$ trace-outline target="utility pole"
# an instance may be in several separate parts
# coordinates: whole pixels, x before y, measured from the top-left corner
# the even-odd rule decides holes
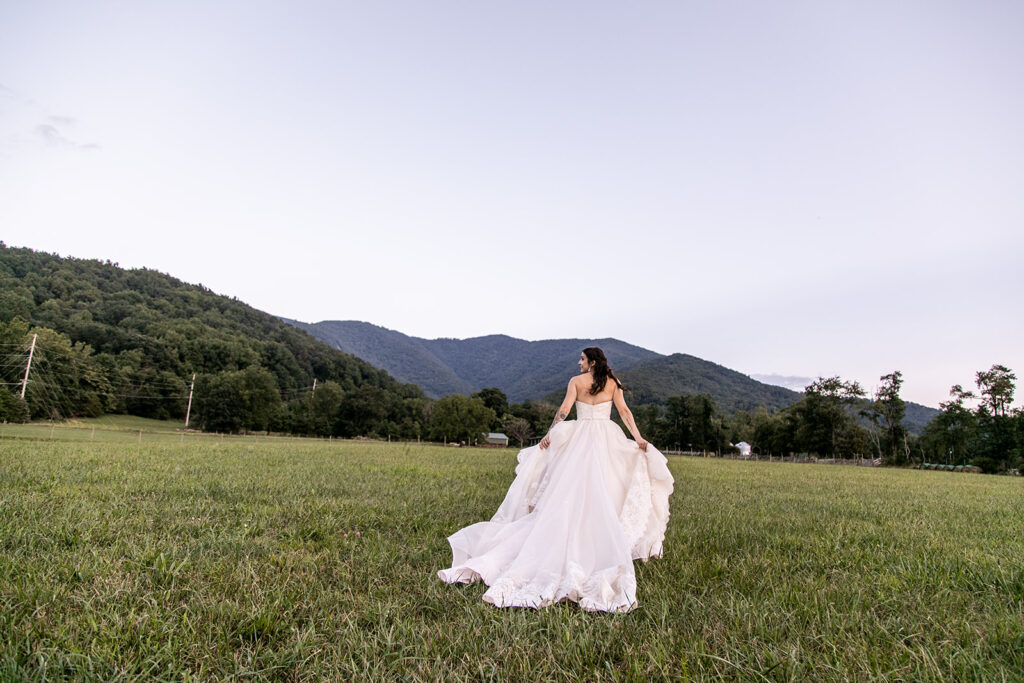
[[[194,384],[196,375],[194,373],[191,381],[186,414],[185,427],[187,430],[189,423],[191,406],[193,394]]]
[[[38,334],[34,334],[31,345],[27,364],[20,394],[20,398],[24,401],[30,369],[34,353],[34,349],[37,339]]]
[[[312,389],[312,394],[315,394],[315,392],[317,384],[317,378],[314,378],[314,381]]]

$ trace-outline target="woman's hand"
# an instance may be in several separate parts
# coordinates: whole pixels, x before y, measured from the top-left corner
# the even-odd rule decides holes
[[[543,450],[550,446],[550,435],[545,435],[542,439],[539,444],[540,449]]]
[[[648,442],[645,440],[641,439],[637,439],[636,443],[637,443],[638,447],[644,452],[646,452],[648,446]]]

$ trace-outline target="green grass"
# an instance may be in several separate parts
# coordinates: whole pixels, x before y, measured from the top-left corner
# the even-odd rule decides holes
[[[35,422],[23,424],[0,423],[0,439],[22,439],[52,441],[116,443],[165,443],[208,442],[212,439],[257,442],[270,439],[284,441],[312,441],[301,437],[279,436],[270,436],[260,433],[245,435],[226,435],[186,430],[183,422],[159,420],[127,415],[107,415],[97,418],[85,418],[54,422]]]
[[[484,587],[443,585],[434,575],[451,561],[445,536],[492,514],[510,483],[514,452],[397,444],[219,440],[126,444],[0,440],[0,680],[86,679],[472,680],[655,680],[669,678],[756,680],[1021,680],[1024,670],[1024,490],[1020,479],[919,471],[670,458],[676,485],[664,558],[637,565],[640,607],[626,615],[594,614],[565,603],[542,611],[493,609],[480,600]]]
[[[69,425],[80,425],[84,427],[95,427],[108,429],[116,429],[143,430],[157,432],[172,432],[186,428],[183,420],[160,420],[130,415],[119,415],[112,414],[94,418],[83,418],[70,422]]]

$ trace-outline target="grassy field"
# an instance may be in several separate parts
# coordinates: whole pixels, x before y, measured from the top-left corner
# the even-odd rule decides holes
[[[316,440],[286,436],[270,436],[260,433],[245,435],[226,435],[186,430],[183,422],[159,420],[126,415],[108,415],[96,418],[85,418],[56,422],[36,422],[24,424],[14,424],[0,423],[0,440],[19,439],[54,441],[151,444],[156,443],[206,443],[217,440],[256,442],[271,440],[280,441],[295,441],[307,443]]]
[[[638,565],[639,608],[626,615],[589,614],[568,603],[544,610],[498,610],[481,602],[482,586],[447,586],[434,575],[451,560],[445,536],[493,513],[511,480],[514,452],[378,443],[215,440],[137,444],[0,438],[0,679],[182,680],[224,678],[295,680],[570,680],[721,679],[744,680],[1023,680],[1024,665],[1024,488],[1019,478],[863,468],[669,458],[676,484],[664,558]]]

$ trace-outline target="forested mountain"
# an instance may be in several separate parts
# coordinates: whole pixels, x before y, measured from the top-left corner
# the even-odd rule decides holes
[[[577,372],[576,359],[584,346],[601,346],[630,391],[631,404],[664,404],[670,397],[708,394],[725,414],[762,407],[772,410],[782,409],[800,398],[800,392],[761,382],[734,370],[687,354],[664,355],[614,339],[567,339],[528,341],[499,334],[467,339],[423,339],[361,321],[328,321],[309,323],[286,320],[337,348],[364,359],[402,381],[418,384],[431,398],[454,393],[468,394],[489,387],[499,388],[512,401],[536,400],[557,403],[562,399],[566,378]],[[908,402],[905,423],[912,433],[919,433],[938,411]]]
[[[690,355],[677,353],[667,356],[644,360],[623,371],[620,378],[632,392],[632,400],[637,403],[663,403],[671,396],[708,394],[725,413],[764,407],[773,410],[783,408],[799,398],[799,393],[780,387],[761,383],[743,374],[725,367]]]
[[[588,346],[602,346],[614,368],[627,368],[642,360],[659,357],[658,353],[614,339],[585,340],[571,339],[528,341],[504,335],[493,335],[461,340],[448,338],[426,339],[408,336],[399,332],[360,321],[326,321],[312,324],[289,321],[335,347],[364,359],[387,371],[402,382],[415,382],[430,396],[437,397],[452,393],[470,393],[488,387],[499,387],[511,401],[536,400],[564,387],[568,377],[577,371],[576,362],[581,350]]]
[[[302,432],[301,422],[310,418],[299,404],[310,396],[314,378],[331,391],[373,398],[372,420],[353,413],[348,429],[359,434],[373,420],[398,423],[418,417],[421,406],[408,406],[404,402],[424,399],[416,385],[404,385],[373,365],[327,345],[295,327],[238,301],[149,269],[125,270],[109,262],[71,258],[0,244],[0,343],[4,351],[3,382],[9,386],[21,378],[29,328],[39,334],[33,380],[29,385],[28,408],[35,417],[61,417],[119,412],[155,417],[183,417],[190,376],[198,373],[193,417],[208,428],[230,430],[273,427]]]
[[[917,435],[923,433],[926,427],[930,421],[940,414],[940,410],[912,402],[906,402],[906,413],[902,423],[911,434]]]
[[[351,321],[310,324],[283,318],[287,322],[306,331],[335,348],[356,356],[379,368],[384,368],[399,381],[416,384],[422,388],[429,397],[437,398],[453,393],[468,394],[482,388],[461,377],[422,344],[423,340],[365,322]]]
[[[631,401],[635,403],[663,403],[671,396],[709,394],[726,413],[763,406],[773,411],[790,404],[800,396],[797,392],[759,382],[728,368],[685,354],[667,356],[615,339],[565,339],[528,341],[503,335],[495,335],[466,339],[422,339],[360,321],[326,321],[312,324],[289,321],[332,345],[381,367],[400,380],[419,384],[429,396],[474,392],[486,387],[499,387],[511,401],[536,400],[560,402],[567,378],[577,371],[576,360],[580,351],[586,346],[600,346],[632,392]]]

